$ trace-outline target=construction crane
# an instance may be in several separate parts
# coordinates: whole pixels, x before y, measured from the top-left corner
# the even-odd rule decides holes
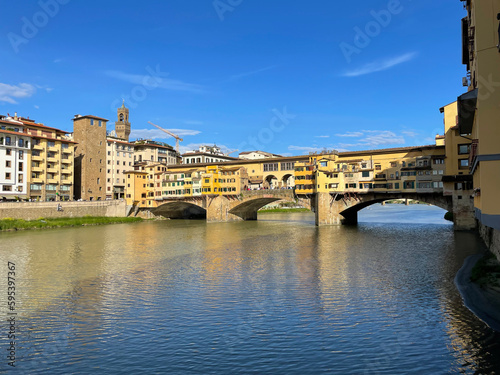
[[[226,156],[228,156],[233,153],[239,151],[238,149],[231,151],[227,153],[226,152]]]
[[[176,150],[179,154],[179,141],[183,141],[184,140],[177,135],[165,129],[164,129],[157,125],[149,121],[147,122],[160,130],[175,138],[176,140]]]

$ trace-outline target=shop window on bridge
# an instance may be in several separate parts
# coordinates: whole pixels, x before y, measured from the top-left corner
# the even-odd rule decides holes
[[[429,182],[421,182],[417,183],[417,188],[420,189],[430,189],[431,187],[431,183]]]
[[[380,164],[376,164],[375,166],[375,170],[381,170],[381,165]]]
[[[278,163],[265,163],[264,166],[264,172],[274,171],[278,171]]]
[[[437,158],[439,159],[434,159],[434,164],[444,164],[444,159],[442,158]]]
[[[414,181],[406,181],[404,182],[403,183],[403,189],[414,189]]]

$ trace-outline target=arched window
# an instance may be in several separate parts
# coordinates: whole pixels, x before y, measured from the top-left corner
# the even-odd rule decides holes
[[[119,115],[119,120],[122,122],[124,119],[124,115],[122,114]]]

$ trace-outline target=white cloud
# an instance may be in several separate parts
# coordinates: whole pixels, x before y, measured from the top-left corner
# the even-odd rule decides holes
[[[347,132],[343,134],[335,134],[335,136],[340,137],[359,137],[363,136],[363,133],[361,132]]]
[[[355,77],[369,74],[373,73],[387,70],[393,67],[406,62],[413,60],[417,56],[417,52],[411,52],[396,57],[369,63],[357,69],[349,71],[343,74],[344,77]]]
[[[53,63],[59,63],[63,61],[63,59],[57,58],[59,59],[55,59],[54,58]]]
[[[254,71],[246,72],[234,75],[229,78],[232,80],[237,80],[241,78],[254,75],[268,70],[273,69],[277,67],[276,65],[272,65],[272,66],[265,67]]]
[[[345,149],[356,148],[373,149],[380,148],[387,145],[401,146],[405,144],[405,140],[402,135],[398,135],[391,131],[369,130],[364,130],[361,134],[360,139],[357,140],[357,143],[350,143],[352,144],[342,143],[338,144],[337,149]]]
[[[13,104],[17,104],[17,101],[14,99],[18,99],[30,97],[36,92],[36,86],[26,83],[21,83],[17,85],[12,85],[0,83],[0,102],[5,102]]]
[[[35,110],[36,109],[37,109],[41,108],[37,105],[34,105]]]
[[[132,139],[136,139],[140,138],[145,139],[167,139],[171,140],[175,143],[175,139],[164,132],[158,129],[132,129],[130,136]],[[200,134],[201,132],[197,130],[183,129],[166,129],[181,137],[188,136],[192,136]]]
[[[168,74],[162,74],[165,76],[163,77],[147,75],[130,74],[118,71],[111,70],[104,73],[108,76],[114,78],[130,83],[150,88],[154,88],[156,87],[168,90],[177,91],[183,91],[195,93],[201,93],[205,90],[201,85],[188,83],[178,80],[170,79],[164,77]]]
[[[315,138],[328,138],[331,136],[327,135],[322,135],[318,136],[315,136]]]

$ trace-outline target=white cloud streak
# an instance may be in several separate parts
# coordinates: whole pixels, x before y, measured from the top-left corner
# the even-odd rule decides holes
[[[387,70],[391,68],[401,64],[413,60],[417,56],[417,52],[411,52],[396,57],[378,61],[372,62],[365,65],[360,68],[349,71],[343,74],[344,77],[356,77],[373,73]]]
[[[107,76],[133,84],[144,86],[151,85],[148,87],[154,88],[158,87],[166,90],[177,91],[182,91],[194,93],[200,93],[204,92],[204,88],[200,85],[196,84],[188,83],[181,81],[158,76],[154,77],[147,75],[131,74],[113,70],[104,72]]]
[[[359,137],[363,136],[363,133],[361,132],[347,132],[343,134],[335,134],[335,136],[340,137]]]
[[[17,104],[16,99],[28,98],[35,94],[36,90],[36,86],[26,83],[21,83],[17,85],[12,85],[0,83],[0,102],[6,102],[12,104]]]
[[[231,76],[230,79],[233,80],[238,80],[238,79],[246,77],[255,75],[262,72],[273,69],[277,67],[276,65],[272,65],[272,66],[265,67],[254,71],[246,72]]]

